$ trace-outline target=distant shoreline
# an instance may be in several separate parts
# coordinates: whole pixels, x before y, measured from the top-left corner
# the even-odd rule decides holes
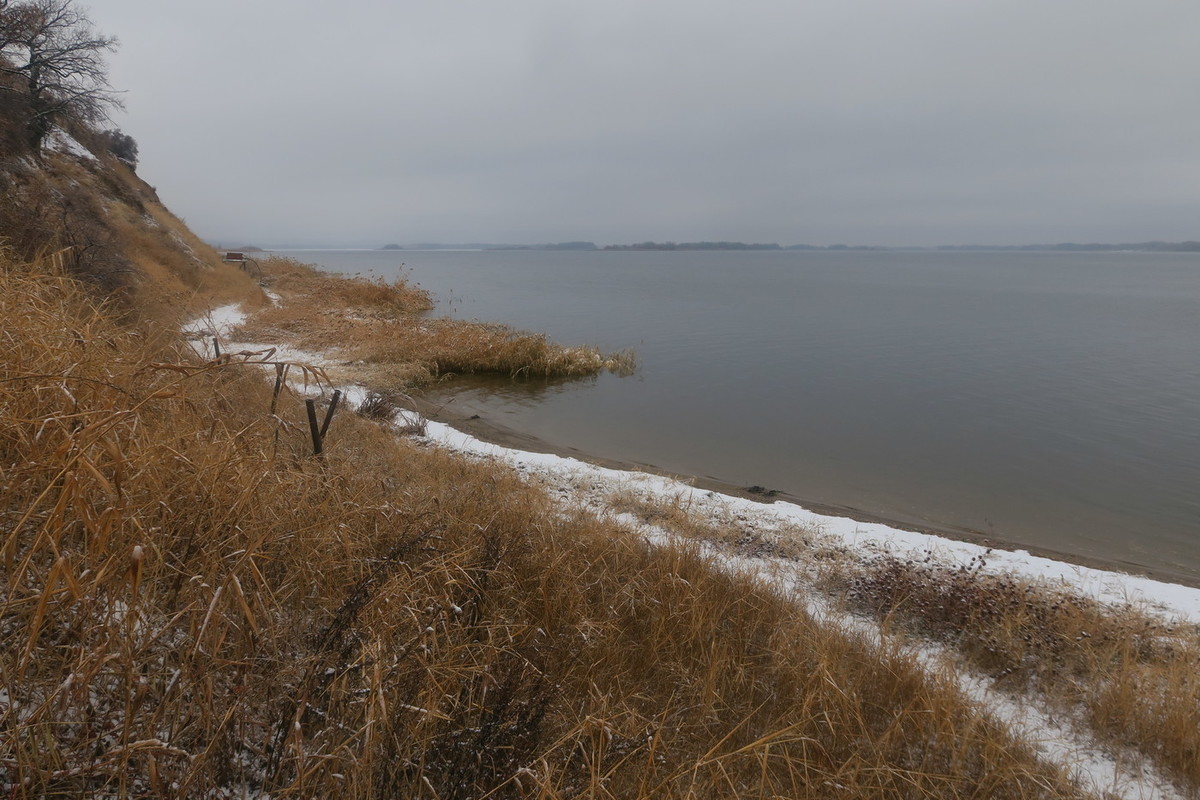
[[[1077,252],[1081,253],[1128,252],[1200,253],[1200,240],[1178,242],[1149,241],[1145,242],[1108,244],[1098,243],[1074,243],[1003,245],[976,244],[919,246],[863,245],[834,244],[830,245],[751,243],[723,241],[681,242],[649,242],[599,245],[589,241],[534,244],[507,244],[474,242],[451,244],[438,243],[390,244],[380,247],[277,246],[261,247],[250,245],[232,248],[216,243],[217,249],[251,252],[360,251],[378,252],[469,251],[566,251],[581,252],[703,251],[828,252],[852,251],[919,252]]]

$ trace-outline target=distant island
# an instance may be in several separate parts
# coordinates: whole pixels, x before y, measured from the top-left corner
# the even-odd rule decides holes
[[[593,251],[599,249],[593,242],[587,241],[573,241],[569,242],[537,244],[533,245],[499,245],[485,248],[491,250],[544,250],[561,251],[565,250],[584,251]]]
[[[1144,251],[1153,252],[1200,252],[1200,241],[1187,241],[1175,243],[1156,241],[1149,242],[1108,244],[1092,243],[1086,244],[1070,243],[1021,245],[1015,246],[967,245],[945,245],[932,248],[941,251],[1049,251],[1092,252]]]
[[[819,246],[807,244],[798,244],[783,246],[776,243],[749,243],[725,241],[678,242],[657,242],[649,241],[630,245],[607,245],[601,249],[612,251],[641,251],[645,250],[666,251],[720,250],[726,251],[839,250],[884,250],[889,248],[874,246],[837,244],[826,246]]]
[[[490,243],[471,242],[459,243],[442,243],[421,242],[403,245],[397,244],[387,244],[377,249],[381,251],[419,251],[442,250],[485,250],[508,249],[534,249],[532,245],[513,245]]]
[[[781,246],[777,244],[749,244],[741,242],[720,241],[710,242],[683,242],[685,243],[647,241],[642,243],[623,245],[605,245],[604,250],[704,250],[782,250]]]

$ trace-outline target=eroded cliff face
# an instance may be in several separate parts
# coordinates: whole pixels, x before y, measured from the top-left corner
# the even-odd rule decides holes
[[[251,295],[257,290],[251,278],[227,263],[163,205],[155,190],[137,175],[131,163],[114,152],[112,134],[76,124],[70,130],[54,129],[37,151],[30,148],[19,136],[20,118],[0,120],[0,244],[19,262],[55,253],[70,274],[131,309],[166,311],[173,314],[191,311],[190,299],[199,292],[230,291]],[[128,302],[135,293],[143,302]]]

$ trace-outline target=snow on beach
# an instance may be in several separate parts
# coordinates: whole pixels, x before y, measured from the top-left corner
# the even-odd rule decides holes
[[[694,513],[716,520],[733,519],[765,530],[805,529],[816,533],[833,543],[863,554],[884,554],[923,561],[928,556],[950,567],[973,565],[982,559],[986,572],[1012,574],[1069,589],[1102,602],[1117,604],[1131,603],[1182,620],[1200,623],[1200,589],[1039,557],[1022,550],[1008,551],[844,517],[821,515],[788,502],[765,503],[699,489],[684,481],[646,473],[623,471],[596,466],[568,457],[515,450],[479,440],[441,423],[427,422],[429,440],[454,451],[504,462],[519,470],[556,482],[593,504],[616,491],[635,491],[652,500],[685,506]]]

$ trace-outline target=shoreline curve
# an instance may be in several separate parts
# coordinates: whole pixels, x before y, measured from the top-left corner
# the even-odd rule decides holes
[[[697,488],[757,503],[768,508],[777,501],[797,506],[820,517],[845,518],[867,525],[875,525],[1007,552],[1024,552],[1033,556],[1089,569],[1122,574],[1200,590],[1200,578],[1138,563],[1096,557],[1006,539],[1002,536],[962,527],[920,520],[875,514],[856,507],[824,503],[782,491],[767,499],[742,487],[716,477],[676,472],[643,462],[602,457],[576,448],[561,445],[474,414],[459,413],[452,406],[454,389],[411,395],[415,410],[425,419],[443,424],[480,441],[511,450],[569,458],[610,470],[645,473],[686,483]]]

